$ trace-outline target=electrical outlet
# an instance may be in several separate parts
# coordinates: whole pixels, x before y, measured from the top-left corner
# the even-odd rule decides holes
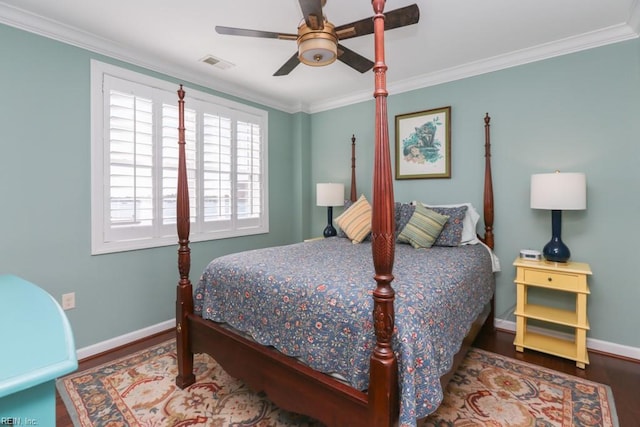
[[[67,310],[74,309],[75,307],[75,294],[76,293],[72,292],[71,293],[63,294],[62,297],[62,306],[63,310]]]

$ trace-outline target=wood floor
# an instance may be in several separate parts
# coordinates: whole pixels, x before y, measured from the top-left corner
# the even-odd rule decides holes
[[[508,332],[497,330],[495,331],[483,331],[474,343],[475,347],[546,367],[593,381],[608,384],[613,392],[620,427],[640,427],[640,374],[640,363],[621,359],[589,351],[590,365],[584,370],[577,368],[573,362],[559,358],[531,351],[520,353],[516,352],[513,345],[514,334]],[[80,362],[79,370],[87,369],[112,360],[122,357],[173,337],[173,331],[168,331],[137,342],[120,349]],[[57,427],[74,427],[63,403],[56,392]]]

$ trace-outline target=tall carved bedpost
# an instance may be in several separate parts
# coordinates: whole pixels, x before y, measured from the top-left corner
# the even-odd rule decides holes
[[[192,285],[189,278],[190,268],[190,251],[189,244],[190,222],[188,184],[186,168],[184,113],[184,99],[185,93],[181,84],[178,93],[179,98],[178,105],[179,113],[178,136],[179,157],[178,164],[177,209],[177,228],[179,249],[178,250],[178,266],[180,277],[177,288],[176,313],[176,332],[178,367],[178,374],[176,378],[176,383],[181,389],[195,383],[195,377],[193,373],[193,354],[190,350],[189,339],[189,328],[187,315],[193,312],[193,304]]]
[[[485,226],[484,243],[491,248],[494,249],[494,235],[493,231],[494,215],[494,200],[492,182],[491,157],[490,128],[490,117],[487,112],[484,119],[485,125],[485,166],[484,189],[484,209],[483,213]],[[495,294],[491,300],[491,311],[485,324],[492,330],[494,329],[495,307]]]
[[[485,227],[485,236],[484,241],[490,248],[494,249],[494,238],[493,229],[494,215],[493,192],[492,182],[491,159],[490,128],[490,117],[487,112],[484,119],[485,125],[485,168],[484,191],[484,212],[483,212]]]
[[[392,339],[394,327],[394,305],[395,293],[390,283],[394,278],[392,273],[395,253],[395,231],[393,185],[391,169],[387,107],[386,72],[387,68],[384,55],[384,32],[385,18],[383,13],[385,0],[373,0],[374,17],[375,63],[373,69],[375,77],[375,88],[374,95],[376,104],[375,121],[375,146],[373,190],[372,241],[373,262],[375,269],[376,288],[373,292],[374,304],[373,316],[376,338],[376,345],[373,351],[370,362],[369,408],[370,426],[394,426],[398,422],[399,406],[397,361],[392,348]]]
[[[355,135],[352,135],[351,141],[352,141],[351,169],[351,179],[350,196],[350,200],[353,202],[357,201],[356,175],[355,171],[356,167],[355,142],[356,140]]]

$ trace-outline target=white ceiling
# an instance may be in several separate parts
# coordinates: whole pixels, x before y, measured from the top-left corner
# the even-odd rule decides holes
[[[59,40],[217,90],[290,112],[302,111],[314,112],[373,98],[373,72],[361,74],[339,61],[325,67],[297,66],[288,76],[274,77],[273,73],[297,50],[295,41],[219,35],[213,29],[217,25],[295,34],[302,15],[298,0],[0,0],[0,22]],[[421,8],[419,24],[388,31],[385,35],[388,90],[392,94],[637,37],[640,32],[640,0],[387,0],[385,12],[415,3]],[[324,10],[327,19],[337,26],[372,16],[373,12],[370,0],[328,0]],[[373,36],[368,35],[342,41],[345,46],[373,60]],[[235,65],[225,70],[202,63],[201,58],[211,55]]]

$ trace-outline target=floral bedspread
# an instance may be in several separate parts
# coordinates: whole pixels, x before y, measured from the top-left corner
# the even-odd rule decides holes
[[[371,295],[375,287],[374,272],[370,243],[352,244],[349,239],[335,237],[327,239],[237,253],[214,259],[206,268],[196,288],[194,298],[196,313],[207,319],[226,323],[248,334],[261,344],[274,346],[285,354],[299,358],[318,371],[341,374],[354,388],[364,390],[368,387],[369,359],[376,340],[372,320],[373,303]],[[421,249],[399,244],[396,249],[392,286],[396,291],[393,347],[398,359],[401,398],[400,421],[401,426],[416,426],[416,418],[422,418],[435,410],[444,396],[438,379],[451,368],[452,361],[472,323],[493,294],[494,280],[489,252],[483,245]]]

